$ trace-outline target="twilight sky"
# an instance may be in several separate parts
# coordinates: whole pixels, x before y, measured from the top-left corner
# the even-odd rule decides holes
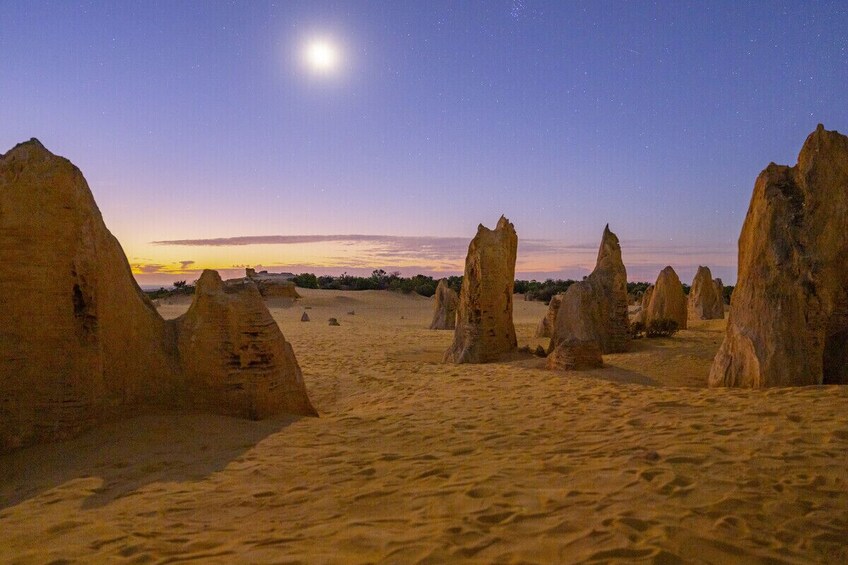
[[[580,277],[591,271],[605,223],[619,235],[630,280],[652,280],[667,263],[688,283],[701,263],[728,282],[736,281],[736,243],[757,174],[771,161],[793,165],[804,139],[819,124],[848,132],[848,2],[585,2],[502,0],[483,2],[318,2],[95,2],[3,0],[0,11],[0,153],[33,136],[83,170],[110,230],[120,241],[142,285],[197,278],[199,268],[236,269],[246,265],[295,272],[368,273],[375,268],[413,273],[461,273],[468,242],[480,222],[492,228],[502,212],[514,223],[519,236],[518,278]],[[338,59],[330,70],[310,68],[305,53],[317,38],[332,44]]]

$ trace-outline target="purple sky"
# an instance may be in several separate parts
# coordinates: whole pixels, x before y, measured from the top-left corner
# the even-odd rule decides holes
[[[591,270],[604,224],[619,235],[631,280],[653,280],[661,267],[670,263],[687,283],[701,263],[728,282],[735,281],[736,243],[756,175],[771,161],[793,165],[805,137],[820,121],[829,129],[848,130],[848,2],[543,2],[506,0],[486,2],[3,2],[0,29],[0,152],[32,136],[79,166],[85,173],[109,227],[121,242],[142,283],[163,283],[196,276],[196,269],[260,265],[296,272],[369,272],[375,267],[412,273],[459,272],[478,222],[492,227],[503,213],[515,224],[519,239],[518,277],[579,277]],[[335,71],[319,75],[304,64],[303,48],[319,36],[334,44],[340,57]]]

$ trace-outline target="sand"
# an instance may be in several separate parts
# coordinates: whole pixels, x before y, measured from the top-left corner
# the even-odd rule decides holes
[[[454,563],[569,563],[573,562],[666,563],[848,563],[848,387],[813,387],[759,391],[705,389],[710,362],[721,341],[724,321],[697,322],[671,339],[638,341],[631,353],[605,356],[606,368],[579,374],[545,372],[542,359],[527,357],[488,365],[444,365],[439,362],[453,332],[427,330],[433,302],[426,298],[375,292],[306,291],[299,302],[272,304],[272,312],[296,352],[320,418],[277,418],[259,423],[202,414],[153,413],[108,424],[71,441],[34,447],[0,457],[0,562],[5,563]],[[518,344],[547,344],[531,335],[547,307],[515,298]],[[165,317],[178,316],[189,305],[184,299],[159,307]],[[340,328],[326,325],[330,316],[339,318]],[[312,322],[299,322],[305,306]]]

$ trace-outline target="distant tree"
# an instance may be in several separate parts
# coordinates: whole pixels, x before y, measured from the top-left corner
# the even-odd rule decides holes
[[[315,289],[319,288],[319,283],[318,278],[315,274],[309,273],[302,273],[297,275],[292,279],[296,286],[303,288]]]
[[[726,304],[730,304],[731,302],[732,295],[735,288],[734,286],[724,286],[723,289],[723,297],[724,301]]]
[[[636,296],[644,293],[647,288],[652,283],[644,282],[627,282],[627,292],[632,295]]]
[[[187,283],[186,279],[181,281],[177,281],[173,282],[173,286],[177,289],[181,289],[185,287],[186,287]]]
[[[462,285],[463,277],[461,276],[450,276],[446,278],[448,287],[454,290],[455,292],[460,293]]]

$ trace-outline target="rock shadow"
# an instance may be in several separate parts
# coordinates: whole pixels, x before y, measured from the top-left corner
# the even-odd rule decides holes
[[[159,482],[192,482],[201,481],[224,469],[269,436],[282,431],[302,417],[284,415],[260,421],[253,421],[209,414],[161,412],[143,415],[105,424],[70,440],[34,446],[0,456],[0,517],[3,511],[77,479],[99,479],[102,483],[83,501],[82,508],[87,509],[100,507],[132,494],[148,485]]]

